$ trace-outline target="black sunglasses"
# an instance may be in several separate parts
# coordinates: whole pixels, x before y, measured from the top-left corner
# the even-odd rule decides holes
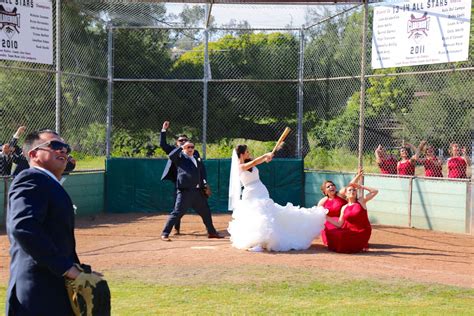
[[[40,144],[32,149],[33,150],[37,150],[44,147],[47,147],[53,150],[57,151],[61,150],[66,149],[66,153],[68,154],[71,152],[71,148],[69,144],[54,140],[50,141]]]
[[[189,140],[184,138],[183,139],[179,139],[176,141],[181,142],[185,142]]]
[[[188,146],[184,149],[193,149],[196,147],[194,146]]]

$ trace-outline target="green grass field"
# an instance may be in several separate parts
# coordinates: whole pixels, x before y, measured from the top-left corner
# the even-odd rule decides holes
[[[250,267],[248,275],[238,280],[230,281],[227,277],[220,281],[214,278],[208,279],[198,273],[185,273],[193,270],[184,268],[182,276],[176,276],[176,282],[170,282],[171,278],[145,281],[136,278],[126,277],[117,271],[107,278],[111,287],[113,315],[160,315],[164,314],[223,315],[313,314],[368,315],[392,314],[399,315],[440,315],[444,314],[469,315],[474,308],[474,290],[440,285],[420,284],[399,280],[389,280],[363,279],[323,272],[319,273],[309,272],[302,268],[280,268]],[[0,289],[0,309],[4,311],[5,293],[6,289],[3,285]],[[238,271],[243,274],[246,270],[243,266]],[[275,277],[274,273],[281,274]]]

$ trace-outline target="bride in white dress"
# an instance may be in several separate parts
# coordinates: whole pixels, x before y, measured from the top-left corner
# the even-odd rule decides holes
[[[270,199],[268,190],[260,180],[258,170],[256,166],[264,162],[270,162],[273,157],[272,153],[265,154],[253,160],[250,159],[250,154],[246,145],[239,145],[233,151],[229,190],[229,210],[233,210],[233,219],[229,224],[228,230],[231,236],[230,238],[233,246],[239,249],[245,249],[253,251],[260,251],[264,249],[271,251],[303,250],[309,248],[314,238],[318,237],[324,226],[326,218],[326,211],[323,207],[301,208],[290,203],[285,206],[278,205]],[[244,188],[241,193],[242,184]]]

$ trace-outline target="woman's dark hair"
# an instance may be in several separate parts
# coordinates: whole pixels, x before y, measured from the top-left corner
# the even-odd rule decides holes
[[[403,149],[407,152],[407,156],[410,157],[412,157],[413,154],[410,148],[408,147],[404,147],[406,146],[402,147],[401,146],[400,151]]]
[[[329,185],[329,183],[335,186],[336,187],[335,183],[329,180],[325,180],[327,181],[324,181],[320,188],[321,191],[323,195],[328,196],[328,194],[326,194],[326,189],[327,191],[326,187],[328,183]]]
[[[242,145],[237,145],[235,149],[238,158],[247,151],[248,146],[244,144],[240,144]],[[252,160],[250,159],[245,159],[244,164]],[[247,170],[250,172],[252,172],[252,168],[251,168]]]
[[[248,147],[246,146],[248,145],[237,145],[235,149],[238,157],[239,159],[241,155],[245,153]]]

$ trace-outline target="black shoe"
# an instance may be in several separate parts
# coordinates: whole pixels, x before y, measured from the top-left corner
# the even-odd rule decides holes
[[[175,229],[174,235],[180,235],[180,230],[179,229]]]
[[[213,233],[211,234],[212,233],[208,234],[208,238],[213,239],[211,238],[216,239],[221,239],[225,237],[223,236],[218,233]]]

